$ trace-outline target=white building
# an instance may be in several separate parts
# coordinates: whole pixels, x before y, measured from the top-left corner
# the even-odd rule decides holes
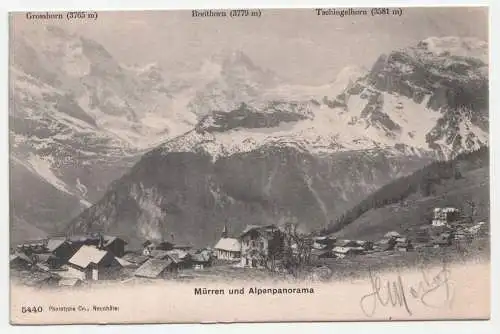
[[[216,258],[222,260],[238,260],[241,255],[241,244],[238,239],[232,238],[221,238],[214,248]]]
[[[432,221],[432,226],[446,226],[451,222],[455,220],[459,217],[459,210],[456,208],[450,207],[446,207],[444,208],[435,208],[434,211],[434,217]]]

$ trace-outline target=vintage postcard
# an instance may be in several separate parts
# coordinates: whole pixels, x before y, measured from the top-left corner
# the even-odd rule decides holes
[[[175,323],[490,319],[489,59],[488,7],[398,8],[211,9],[146,11],[12,12],[9,17],[10,263],[10,320],[12,324],[74,324]]]

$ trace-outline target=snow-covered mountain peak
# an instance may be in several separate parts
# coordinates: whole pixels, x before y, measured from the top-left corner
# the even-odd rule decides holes
[[[487,73],[483,75],[484,63],[479,59],[459,52],[459,47],[466,50],[481,50],[485,45],[476,40],[449,38],[431,38],[405,49],[393,51],[387,56],[381,56],[370,71],[354,66],[349,66],[340,71],[335,81],[327,85],[316,87],[281,85],[264,90],[257,100],[256,95],[248,94],[254,87],[246,85],[244,90],[237,90],[237,95],[226,94],[231,86],[211,85],[210,97],[204,94],[203,107],[209,107],[197,127],[200,134],[212,133],[210,140],[205,139],[193,146],[209,153],[215,158],[236,152],[253,150],[266,145],[279,145],[294,143],[314,154],[326,154],[342,151],[369,149],[382,149],[412,155],[430,154],[442,158],[451,158],[461,152],[476,149],[488,142],[487,117]],[[289,101],[280,104],[289,110],[280,113],[269,112],[264,101]],[[297,105],[305,105],[306,114],[292,112],[292,101],[301,101]],[[234,101],[243,101],[244,109],[239,104]],[[453,54],[444,50],[455,50]]]
[[[423,50],[437,56],[446,56],[471,57],[479,59],[485,63],[488,63],[488,43],[477,38],[469,37],[445,36],[447,37],[430,37],[421,41],[417,45],[417,49]]]

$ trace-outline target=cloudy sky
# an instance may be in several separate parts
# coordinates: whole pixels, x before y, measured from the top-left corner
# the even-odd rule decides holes
[[[309,84],[322,84],[333,80],[342,68],[352,65],[370,67],[380,54],[389,52],[394,49],[415,44],[420,40],[432,36],[451,36],[477,37],[488,41],[488,14],[485,8],[429,8],[407,8],[401,17],[317,16],[313,9],[263,10],[261,18],[248,17],[236,19],[207,17],[203,18],[193,18],[190,11],[169,11],[101,12],[97,21],[78,24],[62,23],[75,31],[100,42],[118,59],[127,63],[159,62],[167,71],[173,73],[196,68],[204,58],[236,50],[243,51],[258,65],[272,70],[293,82]],[[21,15],[16,21],[23,21]],[[22,24],[41,24],[31,22]]]

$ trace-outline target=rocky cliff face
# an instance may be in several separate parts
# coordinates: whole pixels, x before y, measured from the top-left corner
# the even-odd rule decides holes
[[[237,153],[214,161],[210,155],[202,152],[166,152],[161,148],[148,153],[134,168],[110,189],[103,199],[72,222],[70,231],[75,232],[100,230],[128,236],[134,245],[145,239],[174,235],[175,239],[201,246],[214,243],[226,222],[231,232],[238,233],[248,224],[293,221],[299,222],[302,229],[307,230],[324,227],[351,204],[360,200],[362,196],[400,175],[406,174],[425,163],[419,158],[389,156],[382,151],[351,152],[341,152],[322,158],[288,147],[265,146],[249,152]]]
[[[358,80],[328,104],[332,108],[338,108],[352,115],[349,125],[359,124],[381,129],[387,137],[397,140],[403,145],[416,146],[412,143],[418,140],[425,150],[434,150],[440,158],[448,159],[454,157],[461,152],[475,149],[487,143],[488,123],[488,60],[487,43],[469,38],[444,37],[427,39],[420,42],[415,46],[392,52],[388,55],[383,55],[377,60],[368,74]],[[404,129],[409,122],[413,124],[410,132]]]

